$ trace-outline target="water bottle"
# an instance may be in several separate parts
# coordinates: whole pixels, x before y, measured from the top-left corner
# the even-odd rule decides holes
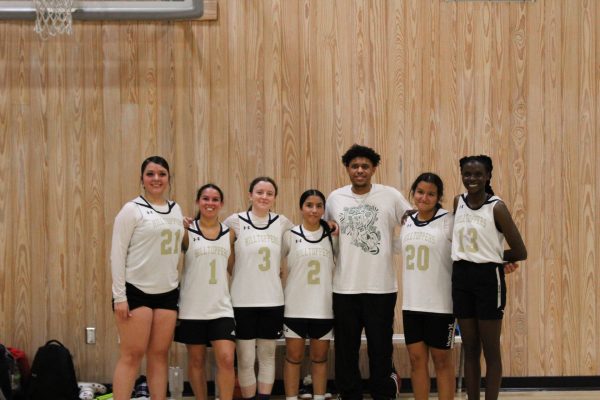
[[[182,400],[183,394],[183,371],[181,367],[177,366],[170,366],[169,369],[168,383],[169,385],[170,399],[175,400]]]

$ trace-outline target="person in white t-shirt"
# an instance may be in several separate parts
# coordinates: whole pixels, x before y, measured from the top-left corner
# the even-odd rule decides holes
[[[502,367],[500,341],[502,321],[506,299],[505,274],[514,271],[517,267],[515,262],[527,259],[527,249],[506,205],[499,197],[495,196],[490,184],[493,167],[491,158],[485,155],[464,157],[459,161],[462,180],[467,192],[457,196],[454,200],[454,221],[452,245],[453,272],[452,277],[452,292],[454,313],[458,320],[465,354],[465,375],[467,392],[469,400],[479,400],[481,379],[480,360],[482,348],[486,366],[486,385],[485,396],[486,400],[498,399],[502,376]],[[505,238],[510,249],[504,249]]]
[[[336,386],[342,398],[354,400],[362,399],[362,380],[357,363],[363,328],[367,337],[370,377],[370,393],[375,400],[395,398],[399,387],[399,382],[392,363],[393,347],[392,343],[394,314],[397,294],[397,277],[393,259],[393,236],[395,227],[400,225],[403,215],[411,207],[399,191],[391,187],[371,182],[381,157],[371,148],[355,144],[341,158],[352,184],[334,190],[326,201],[326,219],[335,221],[339,228],[339,254],[334,275],[333,290],[335,365]]]
[[[125,204],[116,217],[114,222],[111,252],[112,292],[114,313],[120,340],[120,354],[113,376],[113,393],[116,400],[129,400],[142,358],[147,355],[147,375],[149,390],[153,399],[160,400],[166,398],[168,367],[168,353],[173,336],[177,315],[179,294],[178,285],[178,264],[184,228],[182,212],[178,204],[166,199],[170,182],[169,165],[163,157],[154,156],[146,159],[141,165],[141,180],[145,194]]]
[[[277,184],[270,177],[258,177],[251,182],[249,190],[250,207],[248,211],[232,214],[223,223],[235,231],[236,238],[234,246],[235,258],[231,288],[231,294],[236,324],[236,344],[238,360],[238,378],[243,399],[268,400],[270,396],[275,378],[275,340],[281,336],[283,327],[284,297],[280,274],[281,249],[283,233],[294,225],[284,216],[271,212],[277,193]],[[256,358],[259,366],[257,378],[254,368]]]
[[[454,398],[455,376],[451,350],[453,346],[456,325],[452,305],[452,270],[451,247],[453,214],[443,209],[440,203],[443,196],[444,187],[441,178],[434,173],[426,172],[418,176],[411,186],[410,194],[416,207],[417,212],[408,217],[403,226],[399,239],[403,260],[403,300],[402,304],[404,333],[411,366],[411,379],[415,400],[425,400],[429,399],[430,379],[428,369],[430,354],[435,367],[439,400],[449,400]]]
[[[209,183],[202,186],[197,192],[196,201],[198,212],[196,217],[189,225],[183,239],[183,247],[185,251],[185,259],[179,305],[179,315],[175,332],[175,341],[186,344],[188,355],[188,375],[196,400],[207,400],[207,393],[205,369],[206,359],[206,346],[211,345],[213,349],[217,368],[215,380],[220,399],[232,400],[235,383],[234,358],[235,348],[235,326],[233,309],[229,289],[229,272],[233,263],[233,249],[234,233],[218,220],[219,213],[224,203],[223,191],[217,186]]]
[[[303,219],[301,224],[284,233],[283,255],[287,256],[287,268],[288,272],[285,289],[284,334],[286,338],[286,356],[284,368],[284,379],[286,400],[294,400],[298,398],[301,365],[305,351],[305,339],[310,339],[310,356],[314,400],[324,400],[327,386],[327,358],[330,341],[333,336],[332,281],[334,265],[334,255],[337,244],[337,237],[332,236],[328,223],[322,219],[325,209],[325,196],[317,189],[309,189],[300,196],[300,207]]]

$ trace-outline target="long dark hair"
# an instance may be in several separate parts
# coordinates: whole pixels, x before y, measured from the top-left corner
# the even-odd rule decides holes
[[[308,189],[301,194],[299,202],[300,210],[302,208],[308,197],[312,196],[316,196],[320,198],[323,202],[324,207],[326,203],[325,195],[320,191],[316,189]],[[320,219],[320,224],[323,229],[325,234],[327,235],[329,239],[331,244],[332,244],[331,234],[331,230],[328,224],[324,219]]]
[[[437,188],[438,198],[437,204],[435,205],[438,209],[442,207],[441,201],[444,196],[444,183],[440,177],[432,172],[424,172],[418,176],[410,187],[410,197],[414,197],[415,191],[420,182],[425,182],[434,184]]]
[[[216,185],[212,183],[207,183],[199,188],[197,192],[196,198],[196,202],[198,202],[204,190],[211,188],[215,190],[219,193],[221,202],[222,204],[224,200],[224,195],[222,190]],[[199,209],[194,219],[199,220],[201,216]]]
[[[468,156],[461,158],[459,162],[461,173],[462,173],[464,167],[467,163],[472,162],[477,162],[481,163],[489,174],[490,179],[487,180],[485,186],[485,192],[493,196],[495,194],[491,186],[491,181],[493,166],[492,160],[489,156],[485,155],[479,155],[475,156]]]

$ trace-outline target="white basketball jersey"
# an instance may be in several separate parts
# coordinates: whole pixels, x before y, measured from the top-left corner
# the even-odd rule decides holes
[[[332,241],[322,228],[315,232],[305,231],[301,225],[287,232],[284,237],[289,250],[287,258],[288,275],[285,290],[285,309],[284,316],[290,318],[306,318],[329,319],[333,318],[332,301],[332,280],[334,264]]]
[[[185,256],[185,261],[181,286],[179,305],[179,319],[188,319],[208,320],[226,317],[233,317],[232,303],[229,291],[229,282],[227,269],[228,261],[231,252],[230,241],[230,229],[221,224],[221,230],[219,236],[213,240],[203,237],[197,220],[188,228],[189,246]]]
[[[239,233],[235,242],[235,261],[231,291],[232,302],[234,307],[267,307],[280,306],[284,304],[284,298],[280,275],[281,242],[284,229],[280,215],[269,213],[269,219],[266,225],[261,228],[254,225],[248,212],[238,213]]]
[[[177,267],[179,259],[183,232],[183,218],[180,207],[174,202],[169,201],[167,210],[163,212],[154,208],[141,196],[133,200],[142,216],[141,220],[136,226],[129,244],[126,262],[125,275],[125,280],[144,292],[150,294],[165,293],[178,287],[178,272]]]
[[[403,310],[448,314],[453,312],[452,301],[452,264],[451,253],[452,215],[443,209],[439,209],[431,221],[420,221],[414,216],[409,217],[402,228],[401,235],[403,266],[402,280],[403,284]]]
[[[452,260],[464,260],[476,263],[503,263],[504,247],[504,235],[496,229],[493,211],[494,207],[500,198],[496,196],[490,197],[482,206],[477,209],[471,209],[466,202],[466,193],[460,196],[458,202],[456,211],[453,231],[452,254]]]

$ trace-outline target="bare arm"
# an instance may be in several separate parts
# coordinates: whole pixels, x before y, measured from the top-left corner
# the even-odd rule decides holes
[[[235,248],[234,243],[236,238],[235,233],[231,228],[230,230],[230,249],[231,249],[229,258],[228,259],[227,270],[230,276],[232,275],[235,261]]]
[[[499,201],[494,207],[494,218],[498,228],[504,235],[510,249],[505,250],[503,259],[511,263],[518,261],[525,260],[527,257],[527,250],[520,233],[512,218],[511,214],[506,206],[503,202]]]

